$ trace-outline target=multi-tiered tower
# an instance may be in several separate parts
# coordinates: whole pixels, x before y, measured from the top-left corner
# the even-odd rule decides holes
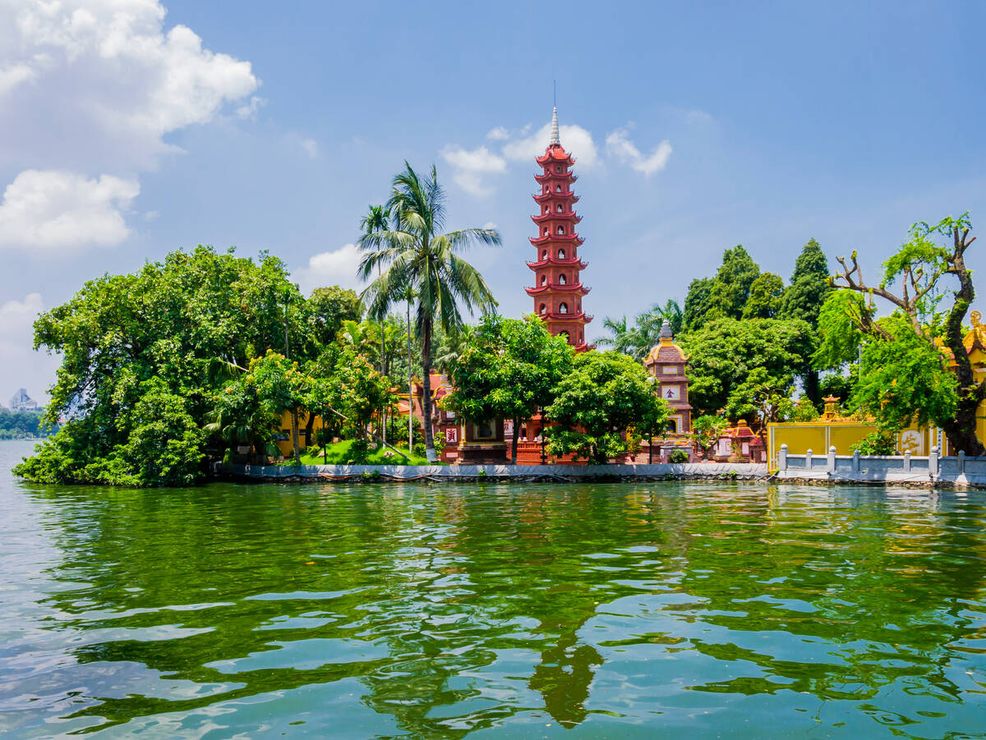
[[[588,266],[579,257],[578,250],[584,240],[578,236],[575,227],[581,220],[572,207],[579,200],[570,187],[578,177],[570,171],[576,160],[560,145],[557,109],[553,107],[550,140],[544,154],[536,159],[544,172],[534,177],[541,189],[533,197],[538,206],[538,213],[531,217],[538,229],[538,235],[529,239],[537,252],[535,261],[527,263],[535,275],[535,286],[525,290],[533,297],[535,313],[541,317],[552,334],[564,335],[570,344],[580,351],[587,349],[584,331],[585,325],[593,319],[584,313],[581,299],[590,291],[580,282],[580,272]]]

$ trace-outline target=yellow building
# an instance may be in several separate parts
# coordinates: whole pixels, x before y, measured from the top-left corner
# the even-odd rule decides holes
[[[853,446],[878,428],[873,422],[843,417],[838,414],[836,398],[827,398],[825,412],[818,420],[810,422],[795,422],[773,423],[768,425],[768,462],[775,466],[781,444],[786,444],[791,454],[803,454],[810,448],[814,454],[825,454],[833,445],[839,454],[849,454]],[[914,427],[901,431],[898,437],[898,451],[926,457],[936,445],[944,456],[953,454],[943,432],[936,427],[921,428]],[[962,341],[971,363],[975,379],[979,382],[986,380],[986,327],[978,310],[970,313],[972,327]],[[981,401],[977,415],[977,438],[986,444],[986,401]]]
[[[309,439],[308,416],[307,412],[301,411],[298,416],[299,432],[299,446],[301,450],[305,449],[317,439],[318,432],[322,429],[322,418],[315,414],[311,428],[311,439]],[[293,447],[291,430],[292,420],[290,411],[284,411],[281,418],[280,427],[277,434],[276,443],[281,455],[287,458],[293,455]]]

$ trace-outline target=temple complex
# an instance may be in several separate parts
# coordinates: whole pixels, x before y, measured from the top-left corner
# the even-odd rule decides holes
[[[535,285],[525,290],[534,299],[534,311],[544,322],[552,334],[565,336],[570,344],[579,351],[587,350],[584,330],[586,324],[593,319],[583,312],[582,299],[590,290],[581,284],[580,273],[588,265],[580,259],[578,251],[583,241],[575,230],[581,219],[572,208],[578,200],[571,187],[578,177],[571,170],[576,160],[560,144],[557,108],[553,108],[550,138],[544,154],[536,159],[543,172],[534,176],[540,190],[533,196],[539,211],[531,217],[538,229],[537,235],[529,240],[536,250],[535,261],[527,263],[534,273]]]
[[[685,434],[691,433],[691,406],[688,400],[688,379],[686,373],[686,355],[674,341],[669,322],[664,320],[659,336],[659,343],[653,347],[644,360],[644,365],[657,380],[660,396],[670,405],[669,428],[670,433]]]

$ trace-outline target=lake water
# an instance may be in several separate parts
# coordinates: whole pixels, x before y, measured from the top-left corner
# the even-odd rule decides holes
[[[472,733],[525,737],[750,736],[930,737],[986,733],[986,494],[740,484],[460,485],[212,485],[194,489],[141,491],[37,486],[13,481],[8,468],[31,444],[0,442],[0,736],[29,737],[91,732],[112,737],[141,733],[151,737],[377,736],[456,737]]]

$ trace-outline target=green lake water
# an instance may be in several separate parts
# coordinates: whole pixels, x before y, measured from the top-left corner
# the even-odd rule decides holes
[[[0,442],[0,736],[29,737],[82,733],[160,737],[375,736],[454,737],[473,733],[523,737],[783,737],[980,736],[986,733],[986,495],[896,490],[697,483],[566,485],[211,485],[193,489],[145,491],[36,486],[12,480],[8,469],[31,445]]]

